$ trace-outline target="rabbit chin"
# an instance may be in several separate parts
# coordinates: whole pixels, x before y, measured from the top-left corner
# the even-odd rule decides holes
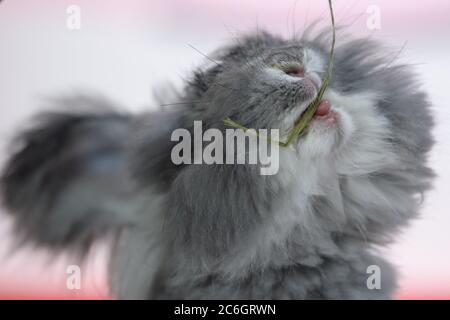
[[[315,116],[309,126],[304,136],[300,138],[297,144],[297,149],[302,156],[312,158],[327,156],[336,151],[349,139],[352,134],[354,126],[350,115],[344,110],[339,110],[338,108],[332,107],[331,111],[326,115],[322,116]]]
[[[298,141],[295,147],[299,157],[313,159],[328,157],[332,157],[337,160],[347,159],[352,155],[357,157],[350,160],[354,164],[358,157],[372,156],[381,152],[374,152],[374,150],[382,150],[385,154],[390,150],[388,145],[386,145],[386,140],[390,135],[390,129],[386,120],[377,110],[375,102],[376,93],[372,92],[368,92],[351,95],[346,95],[329,89],[324,98],[330,102],[331,110],[326,114],[319,116],[315,116],[304,135]]]

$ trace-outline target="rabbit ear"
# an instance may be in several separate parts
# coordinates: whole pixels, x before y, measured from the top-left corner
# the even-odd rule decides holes
[[[132,118],[104,108],[99,108],[100,102],[92,98],[90,110],[101,110],[83,114],[55,112],[40,114],[38,123],[18,136],[13,145],[16,150],[7,162],[1,178],[2,199],[10,214],[14,217],[19,239],[29,240],[39,245],[45,245],[55,249],[75,248],[85,253],[93,240],[109,231],[133,222],[133,218],[126,206],[134,198],[125,153]],[[86,104],[86,99],[76,98],[65,100],[69,105]]]

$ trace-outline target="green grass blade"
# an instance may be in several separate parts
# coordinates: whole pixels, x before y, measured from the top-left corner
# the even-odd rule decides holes
[[[329,61],[328,65],[327,72],[322,85],[314,101],[310,104],[302,115],[297,121],[294,127],[288,135],[286,142],[278,141],[279,145],[283,147],[287,147],[299,136],[300,136],[307,127],[312,119],[319,105],[328,86],[332,73],[334,61],[334,51],[336,38],[335,33],[335,22],[333,9],[332,4],[332,0],[328,0],[331,18],[332,28],[332,42],[330,51],[329,56]],[[249,129],[228,118],[223,121],[226,126],[232,127],[246,131]]]

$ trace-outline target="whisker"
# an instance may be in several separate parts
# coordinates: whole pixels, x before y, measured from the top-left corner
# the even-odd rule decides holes
[[[185,102],[179,102],[163,104],[158,105],[161,107],[174,106],[178,105],[195,104],[193,103],[198,104],[206,103],[208,102],[196,101],[189,101]]]
[[[219,66],[221,66],[221,64],[216,61],[196,48],[193,45],[189,44],[187,45],[190,47],[207,59]]]
[[[303,32],[306,28],[308,19],[310,9],[310,5],[311,1],[312,0],[308,1],[307,6],[305,13],[305,18],[304,18],[305,20],[303,26]]]
[[[349,22],[351,23],[344,26],[347,28],[348,28],[354,25],[365,13],[366,12],[361,12],[360,14],[356,14],[349,17],[350,18],[356,16],[356,18],[351,22]]]
[[[216,85],[221,87],[226,88],[226,89],[235,91],[240,92],[240,90],[235,88],[231,88],[219,83],[213,82],[212,85]]]
[[[396,60],[397,60],[406,47],[406,46],[408,42],[409,41],[404,41],[403,45],[402,46],[395,55],[391,61],[387,64],[386,65],[385,67],[386,69],[390,67],[395,61]]]
[[[360,0],[355,0],[351,5],[351,6],[345,8],[343,16],[341,17],[337,23],[338,26],[347,16],[355,6],[359,4]]]
[[[291,38],[294,40],[296,37],[296,27],[295,20],[296,11],[298,0],[295,0],[292,12],[292,32],[293,34]]]

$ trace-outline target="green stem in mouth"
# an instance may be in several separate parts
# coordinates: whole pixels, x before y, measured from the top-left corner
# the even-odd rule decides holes
[[[296,138],[302,134],[307,127],[311,121],[320,103],[327,88],[332,74],[333,66],[334,55],[335,41],[335,25],[334,14],[332,4],[332,0],[328,0],[331,18],[332,26],[332,42],[330,51],[329,56],[329,61],[327,71],[322,85],[316,97],[313,102],[309,104],[306,110],[302,113],[301,117],[297,120],[295,125],[288,135],[286,142],[279,141],[275,141],[282,147],[288,147]],[[234,121],[229,118],[227,118],[223,121],[226,126],[232,127],[246,131],[249,129]]]
[[[232,127],[243,130],[245,133],[248,129],[249,131],[249,128],[245,127],[229,118],[227,118],[223,120],[223,123],[227,126]],[[281,145],[285,144],[284,143],[279,141],[274,140],[269,136],[268,135],[266,139],[270,142],[277,143]],[[255,135],[258,136],[259,136],[258,132],[255,131]]]

